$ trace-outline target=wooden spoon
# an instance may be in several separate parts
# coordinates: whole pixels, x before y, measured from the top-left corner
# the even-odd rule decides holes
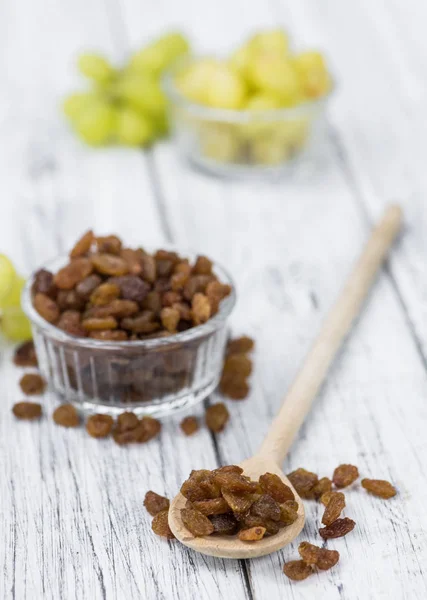
[[[277,534],[255,542],[244,542],[239,540],[237,536],[218,536],[194,537],[183,525],[180,514],[181,509],[185,506],[186,499],[180,492],[171,503],[169,514],[169,525],[176,538],[185,545],[201,553],[218,557],[238,559],[259,557],[274,552],[290,543],[300,532],[304,525],[305,518],[303,504],[280,467],[293,440],[304,420],[335,356],[359,312],[373,282],[374,278],[401,226],[402,220],[402,210],[397,206],[388,206],[379,224],[372,233],[339,298],[328,314],[319,334],[311,348],[301,369],[293,383],[257,455],[241,463],[245,475],[257,481],[259,476],[267,472],[277,474],[294,492],[299,505],[297,520],[291,525],[280,530]]]

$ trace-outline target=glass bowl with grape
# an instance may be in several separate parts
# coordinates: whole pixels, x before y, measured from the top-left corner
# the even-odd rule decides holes
[[[236,175],[282,173],[294,170],[297,165],[313,164],[318,156],[325,130],[325,107],[333,89],[332,78],[323,55],[317,51],[292,52],[286,33],[282,30],[270,30],[256,33],[228,57],[219,59],[215,57],[186,57],[177,62],[163,78],[164,88],[169,100],[171,121],[175,137],[182,152],[191,163],[217,175]]]

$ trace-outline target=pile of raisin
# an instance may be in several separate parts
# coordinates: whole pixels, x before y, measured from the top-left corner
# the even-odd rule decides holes
[[[228,344],[220,385],[220,390],[223,395],[235,400],[244,400],[248,395],[250,390],[248,382],[248,379],[252,371],[252,362],[248,355],[254,349],[254,341],[247,336],[243,336],[232,340]]]
[[[258,481],[253,481],[244,475],[241,466],[230,465],[213,470],[197,470],[192,472],[181,488],[181,493],[187,500],[185,507],[180,511],[183,525],[196,537],[211,535],[238,535],[239,539],[246,542],[255,542],[267,536],[275,535],[284,527],[291,525],[298,517],[298,504],[291,489],[275,474],[266,473],[260,477]]]
[[[34,343],[30,340],[21,344],[16,348],[13,361],[16,366],[23,367],[37,367],[38,363],[34,345]],[[46,384],[43,378],[37,373],[31,372],[23,375],[19,382],[20,387],[23,393],[29,396],[40,395],[45,391]],[[23,420],[36,420],[40,418],[42,414],[42,408],[41,404],[27,401],[17,402],[11,409],[16,418]]]
[[[137,340],[177,333],[206,322],[219,311],[221,301],[232,292],[230,286],[220,282],[214,272],[212,262],[206,257],[200,255],[192,265],[187,259],[172,251],[160,250],[151,255],[141,248],[134,249],[124,246],[116,235],[97,237],[89,230],[77,242],[70,253],[70,262],[54,274],[42,268],[35,274],[32,291],[34,307],[44,319],[73,336],[115,341]]]
[[[154,517],[152,523],[152,529],[155,534],[168,539],[174,539],[174,535],[169,527],[168,521],[168,517],[170,501],[166,498],[152,491],[148,491],[145,496],[144,505],[150,515]]]

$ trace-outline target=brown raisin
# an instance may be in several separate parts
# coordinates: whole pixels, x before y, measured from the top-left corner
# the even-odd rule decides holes
[[[340,492],[332,493],[326,506],[322,519],[322,523],[326,525],[331,525],[340,515],[346,504],[344,494]]]
[[[86,429],[89,435],[95,438],[102,438],[106,437],[110,434],[113,427],[114,422],[113,418],[109,415],[99,414],[94,414],[89,417],[86,423]]]
[[[151,333],[157,330],[161,327],[158,322],[154,321],[155,315],[150,310],[145,310],[133,317],[129,317],[122,319],[121,324],[121,328],[132,331],[134,333]]]
[[[71,335],[78,337],[84,337],[88,334],[83,328],[81,324],[81,313],[75,310],[67,310],[62,313],[57,323],[57,327],[62,330]]]
[[[189,278],[189,273],[181,272],[179,272],[172,275],[170,281],[171,287],[173,291],[182,291]]]
[[[193,416],[187,416],[181,421],[180,426],[185,435],[189,436],[194,434],[199,428],[199,424],[197,418]]]
[[[88,336],[93,339],[108,341],[124,341],[128,340],[128,336],[126,332],[122,330],[102,330],[98,331],[91,331]]]
[[[98,253],[104,253],[116,255],[120,254],[122,246],[121,240],[115,235],[110,235],[108,236],[100,237],[96,237],[96,245]]]
[[[65,290],[69,290],[76,286],[81,281],[91,274],[93,268],[90,260],[86,258],[75,258],[68,264],[57,272],[54,278],[55,285],[60,289]]]
[[[278,475],[270,473],[266,473],[259,477],[259,482],[262,488],[265,493],[270,495],[274,500],[280,503],[284,503],[288,500],[295,500],[294,494],[290,488],[286,485]]]
[[[166,307],[161,310],[160,316],[163,327],[172,333],[176,332],[177,327],[180,317],[179,311],[170,307]]]
[[[290,525],[296,521],[298,517],[298,513],[297,512],[298,508],[298,504],[294,501],[286,501],[285,503],[281,504],[280,509],[280,521],[286,526]]]
[[[233,535],[237,532],[239,528],[239,524],[235,517],[230,513],[215,515],[210,516],[209,518],[214,528],[214,533],[221,535]]]
[[[18,418],[24,420],[31,420],[40,418],[42,413],[42,408],[40,404],[31,402],[24,401],[17,403],[13,406],[13,414]]]
[[[279,503],[274,500],[271,496],[267,494],[263,494],[252,504],[251,509],[251,514],[259,517],[263,519],[270,519],[274,521],[279,521],[281,517],[281,511]]]
[[[74,406],[70,404],[63,404],[55,409],[53,413],[53,419],[56,424],[65,427],[77,427],[80,423],[80,418],[78,412]]]
[[[215,498],[211,499],[196,501],[193,504],[194,509],[197,510],[206,516],[228,513],[230,509],[229,506],[224,498]]]
[[[55,301],[48,296],[41,293],[37,293],[34,298],[33,302],[35,310],[40,314],[40,316],[50,323],[54,323],[58,320],[60,313],[58,306]]]
[[[148,491],[145,496],[143,504],[149,513],[153,517],[160,512],[169,509],[170,502],[167,498],[160,495],[152,491]]]
[[[127,274],[129,270],[128,264],[122,257],[109,254],[106,253],[102,254],[96,254],[91,256],[91,260],[94,267],[97,272],[104,275],[117,276],[121,276]]]
[[[384,499],[388,499],[396,495],[397,492],[395,488],[392,484],[385,480],[379,480],[363,478],[361,482],[363,488],[364,488],[369,492],[374,495]]]
[[[316,546],[307,542],[301,542],[298,548],[299,553],[304,562],[309,565],[314,565],[323,570],[327,570],[333,567],[339,561],[339,552]]]
[[[308,577],[313,573],[312,566],[308,565],[302,560],[294,560],[284,564],[283,571],[286,576],[290,579],[295,581],[299,581],[304,580]]]
[[[132,443],[140,443],[140,436],[138,428],[129,430],[121,431],[117,429],[113,431],[113,439],[117,445],[126,445]]]
[[[289,480],[296,491],[301,498],[309,498],[312,488],[317,484],[318,480],[318,476],[315,474],[304,469],[304,468],[300,468],[287,475]]]
[[[39,374],[33,373],[26,373],[21,379],[19,383],[22,391],[27,395],[39,395],[43,393],[45,389],[46,385],[44,380]]]
[[[61,311],[70,310],[76,310],[80,311],[84,305],[84,300],[79,296],[75,290],[60,290],[57,295],[56,301]]]
[[[122,299],[131,300],[138,303],[142,303],[150,291],[150,285],[139,277],[134,275],[124,275],[124,276],[112,278],[110,281],[119,287]]]
[[[103,306],[92,307],[86,312],[87,317],[97,317],[101,318],[111,316],[121,319],[135,315],[139,310],[138,304],[134,301],[121,299],[116,299]]]
[[[232,288],[228,285],[223,284],[218,281],[211,281],[206,287],[206,295],[209,301],[211,308],[211,314],[213,315],[217,313],[219,309],[221,301],[225,297],[230,294]]]
[[[96,274],[92,274],[85,278],[76,285],[75,291],[84,301],[88,301],[92,293],[102,282],[102,278]]]
[[[209,275],[212,273],[212,269],[213,263],[205,256],[198,256],[192,270],[195,275]]]
[[[183,302],[173,303],[172,308],[178,311],[181,320],[188,321],[192,320],[191,319],[191,309],[189,305],[187,303]]]
[[[106,305],[120,297],[120,288],[113,283],[106,282],[97,287],[92,293],[90,297],[90,301],[93,305],[100,306]]]
[[[223,430],[229,419],[229,413],[227,407],[222,403],[218,403],[210,406],[206,409],[205,418],[207,427],[213,432],[217,433]]]
[[[359,473],[357,467],[349,464],[342,464],[335,469],[333,475],[333,482],[337,488],[342,488],[346,487],[350,485],[359,477]]]
[[[204,293],[209,282],[212,281],[212,277],[205,275],[194,275],[188,280],[184,287],[183,293],[185,298],[190,301],[196,293]]]
[[[222,491],[222,495],[225,500],[232,511],[236,514],[244,514],[248,511],[255,500],[255,495],[248,493],[234,493],[223,489]]]
[[[220,390],[223,395],[233,400],[242,400],[248,397],[250,391],[250,387],[247,382],[245,378],[228,374],[222,376],[220,383]]]
[[[135,275],[141,275],[143,270],[143,264],[142,262],[143,258],[143,254],[141,250],[134,250],[130,248],[122,248],[120,252],[120,256],[127,262],[130,274]]]
[[[147,416],[146,416],[141,419],[137,429],[139,435],[137,440],[141,443],[145,443],[158,436],[161,430],[161,423],[157,419]]]
[[[322,477],[315,485],[310,492],[310,496],[318,501],[321,497],[321,496],[327,492],[331,491],[332,487],[332,483],[330,479],[326,477]]]
[[[70,258],[76,258],[84,256],[90,251],[94,238],[93,231],[89,230],[78,240],[70,252]]]
[[[113,317],[109,316],[108,317],[98,318],[95,317],[82,320],[82,324],[83,328],[87,331],[95,331],[112,329],[116,329],[118,326],[117,320]]]
[[[116,427],[118,431],[122,432],[134,429],[140,424],[140,422],[136,414],[132,412],[123,412],[118,416],[117,421]]]
[[[344,536],[348,533],[352,531],[355,525],[354,521],[346,517],[344,518],[340,518],[336,520],[330,525],[324,527],[319,530],[320,535],[325,539],[335,538]]]
[[[279,531],[284,525],[281,521],[274,521],[270,519],[264,519],[258,516],[250,514],[244,516],[242,523],[244,528],[248,529],[253,527],[257,527],[261,526],[266,528],[266,535],[276,535]]]
[[[217,468],[213,471],[212,472],[213,476],[216,473],[231,473],[242,474],[243,470],[240,466],[236,465],[228,465]]]
[[[162,510],[154,516],[152,523],[152,529],[155,534],[164,537],[168,539],[174,539],[174,535],[171,530],[168,523],[168,510]]]
[[[57,289],[54,283],[54,279],[53,274],[49,271],[45,269],[39,269],[35,274],[33,279],[32,290],[33,296],[37,293],[41,293],[46,295],[54,299],[57,293]]]
[[[246,355],[242,354],[232,354],[227,357],[224,364],[223,372],[224,376],[226,374],[243,377],[247,377],[251,374],[252,370],[252,362]]]
[[[317,567],[322,570],[327,570],[331,568],[337,564],[339,560],[340,556],[339,552],[335,550],[329,550],[325,548],[321,548],[318,559],[317,563]]]
[[[181,295],[177,292],[170,290],[166,292],[165,292],[162,297],[162,303],[163,307],[172,307],[172,305],[179,302],[183,299]]]
[[[265,527],[260,526],[258,527],[253,527],[249,529],[241,529],[238,536],[241,541],[258,541],[263,538],[266,531]]]
[[[157,275],[156,262],[153,256],[145,254],[141,257],[142,269],[142,277],[146,282],[150,283],[154,283],[156,279]]]
[[[13,361],[16,366],[25,367],[38,367],[38,362],[33,340],[29,340],[21,344],[16,348]]]
[[[222,491],[226,490],[235,493],[255,493],[258,489],[258,484],[240,474],[233,472],[216,471],[213,476],[216,483],[220,486]]]
[[[320,498],[320,502],[325,506],[328,504],[332,496],[338,492],[332,491],[325,492]]]
[[[150,291],[147,295],[141,305],[143,309],[149,310],[155,315],[159,315],[162,307],[161,297],[159,293],[155,291]]]
[[[252,351],[254,347],[254,343],[253,339],[247,336],[242,336],[237,338],[236,338],[229,341],[227,347],[227,354],[243,354]]]
[[[181,511],[181,518],[184,525],[195,537],[200,537],[210,535],[214,532],[214,527],[209,519],[204,515],[198,511],[190,508],[182,508]]]
[[[196,293],[192,299],[191,307],[193,323],[196,325],[202,324],[208,321],[211,315],[211,309],[210,305],[209,300],[204,294],[200,293]]]

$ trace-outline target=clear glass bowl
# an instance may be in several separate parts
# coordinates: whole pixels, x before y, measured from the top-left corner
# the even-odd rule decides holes
[[[223,109],[213,108],[189,101],[175,85],[175,78],[180,69],[186,68],[190,64],[187,60],[165,75],[163,83],[165,92],[169,101],[171,126],[178,148],[192,164],[213,174],[221,176],[278,175],[294,171],[303,164],[313,163],[321,155],[323,142],[326,135],[326,106],[333,90],[322,98],[301,104],[296,107],[255,111]]]
[[[227,320],[235,304],[235,289],[229,274],[221,267],[214,263],[214,270],[223,283],[229,283],[232,288],[231,294],[222,301],[218,313],[206,323],[171,336],[138,341],[110,342],[86,338],[73,337],[43,319],[33,307],[31,290],[33,278],[29,279],[23,292],[22,305],[31,323],[40,369],[50,388],[60,396],[63,401],[70,402],[80,409],[89,412],[117,414],[129,409],[140,415],[162,416],[192,406],[210,394],[218,384],[221,374],[227,336]],[[62,257],[45,265],[46,269],[55,272],[68,262],[68,257]]]

